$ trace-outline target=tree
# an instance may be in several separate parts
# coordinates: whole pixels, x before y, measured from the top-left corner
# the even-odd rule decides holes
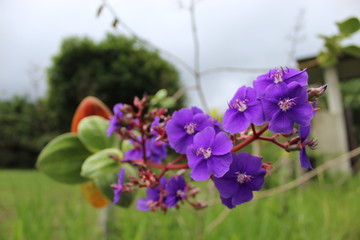
[[[123,36],[108,34],[105,39],[97,43],[87,38],[70,37],[64,40],[61,46],[60,52],[53,58],[52,66],[48,70],[48,78],[49,88],[47,96],[47,106],[52,115],[52,127],[62,132],[68,131],[73,113],[80,102],[83,98],[90,95],[95,96],[103,101],[110,107],[120,102],[127,103],[131,103],[134,96],[141,96],[145,93],[152,95],[156,93],[159,89],[164,88],[168,90],[169,94],[174,94],[179,87],[179,75],[175,68],[169,63],[160,57],[158,53],[145,48],[136,43],[135,39],[130,39]]]

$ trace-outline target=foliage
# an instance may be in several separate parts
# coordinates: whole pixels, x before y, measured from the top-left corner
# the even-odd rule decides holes
[[[325,40],[325,49],[320,52],[317,59],[321,66],[325,67],[329,67],[334,65],[338,63],[338,58],[345,54],[358,58],[360,57],[360,47],[352,44],[343,46],[343,41],[347,39],[352,36],[360,30],[360,23],[359,18],[355,17],[351,17],[341,22],[338,22],[337,25],[339,33],[332,36],[328,36],[320,35],[321,38]]]
[[[58,134],[57,132],[50,134],[48,131],[47,114],[41,101],[31,102],[24,96],[14,96],[12,99],[0,101],[0,156],[0,167],[13,168],[13,167],[24,168],[33,167],[38,154],[48,140]]]
[[[177,72],[173,66],[161,58],[157,52],[149,50],[138,45],[134,39],[108,34],[105,39],[97,43],[87,38],[82,38],[74,37],[65,39],[62,44],[60,51],[53,59],[52,65],[48,70],[48,77],[49,89],[47,97],[47,106],[52,114],[52,128],[63,132],[67,131],[73,114],[75,109],[83,98],[90,95],[95,96],[104,101],[107,106],[113,106],[118,102],[131,103],[134,96],[141,96],[145,93],[152,95],[156,93],[159,89],[164,88],[168,90],[170,95],[174,94],[179,88],[179,77]],[[180,100],[178,106],[182,105]]]

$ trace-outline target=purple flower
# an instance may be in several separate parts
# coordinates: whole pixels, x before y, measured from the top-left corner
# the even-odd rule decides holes
[[[112,184],[111,187],[113,188],[114,192],[114,198],[112,204],[115,204],[120,200],[122,191],[123,190],[123,186],[125,174],[125,169],[123,168],[121,168],[119,173],[117,174],[118,178],[118,183],[116,184]]]
[[[107,136],[111,136],[113,132],[120,128],[121,128],[120,120],[123,116],[121,109],[123,106],[123,104],[116,104],[113,108],[114,115],[112,119],[110,121],[110,125],[107,131]]]
[[[312,168],[309,157],[307,155],[305,146],[303,146],[300,150],[300,159],[301,167],[308,169],[309,168],[313,169]],[[305,142],[310,133],[311,129],[311,125],[303,126],[300,125],[299,128],[299,134],[301,142],[301,143]]]
[[[202,131],[196,134],[194,138],[194,143],[188,147],[186,154],[188,159],[188,163],[191,170],[190,176],[195,180],[205,181],[205,180],[209,179],[210,175],[213,174],[217,177],[221,177],[227,172],[232,161],[232,156],[230,152],[233,146],[232,142],[226,134],[222,132],[216,134],[214,129],[211,127],[207,127]]]
[[[296,82],[302,86],[308,86],[308,75],[305,69],[301,71],[296,69],[288,68],[284,69],[282,68],[280,69],[270,69],[269,73],[258,76],[256,80],[253,83],[258,98],[262,97],[265,93],[273,91],[276,88],[280,86],[286,85],[292,82]]]
[[[232,153],[233,157],[233,161],[228,172],[224,176],[220,178],[215,177],[214,180],[215,185],[219,192],[223,204],[230,208],[234,208],[235,206],[252,200],[253,196],[253,191],[259,191],[262,187],[264,183],[264,178],[266,171],[261,167],[262,165],[261,158],[253,156],[245,152],[237,154]]]
[[[155,137],[159,136],[159,133],[155,130],[153,129],[158,126],[159,126],[160,121],[160,117],[158,116],[156,116],[153,121],[150,127],[150,133],[155,136],[157,136]]]
[[[167,183],[167,181],[165,177],[162,177],[160,180],[160,186],[153,188],[147,188],[146,192],[147,196],[146,198],[139,198],[139,199],[137,203],[137,209],[143,211],[155,210],[156,208],[160,206],[159,199],[160,201],[160,194],[162,190],[165,190],[165,187]],[[164,198],[163,201],[165,200]]]
[[[311,169],[313,168],[310,161],[309,157],[307,155],[306,150],[306,146],[308,146],[312,149],[315,149],[318,143],[312,140],[308,141],[305,140],[307,139],[309,135],[311,130],[311,126],[309,125],[305,126],[299,125],[299,135],[301,143],[300,155],[300,159],[301,167],[307,169]]]
[[[257,125],[261,125],[264,121],[264,117],[261,102],[256,98],[256,94],[254,89],[250,87],[242,86],[244,87],[239,88],[229,104],[229,109],[225,112],[223,126],[226,131],[233,134],[241,132],[245,130],[249,127],[250,123],[253,123]]]
[[[161,163],[161,162],[167,155],[167,147],[166,149],[167,144],[164,142],[156,140],[156,137],[154,137],[150,139],[146,139],[145,147],[146,151],[146,157],[155,163]],[[134,146],[134,148],[129,150],[125,153],[124,160],[122,161],[131,161],[136,160],[143,159],[143,149],[140,143],[139,142],[131,141],[131,142]],[[138,138],[139,140],[140,142],[140,138]]]
[[[313,116],[313,108],[307,100],[307,92],[305,88],[295,82],[293,82],[288,85],[282,85],[277,88],[274,88],[273,91],[267,93],[263,100],[263,107],[266,121],[270,121],[269,126],[269,130],[275,133],[279,133],[290,134],[293,130],[294,123],[301,125],[309,125],[311,120]]]
[[[166,200],[165,202],[167,207],[171,207],[176,206],[178,202],[182,200],[187,198],[187,192],[185,179],[181,176],[177,176],[170,178],[166,186]]]
[[[196,133],[200,131],[209,126],[213,126],[213,122],[209,116],[205,114],[199,109],[195,107],[190,108],[192,109],[185,108],[175,112],[173,115],[171,120],[167,122],[167,124],[165,128],[167,133],[170,146],[178,153],[185,154],[186,152],[186,148],[193,143],[193,139]]]

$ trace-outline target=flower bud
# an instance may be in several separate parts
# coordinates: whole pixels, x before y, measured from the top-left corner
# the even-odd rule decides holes
[[[325,92],[327,88],[327,84],[326,84],[322,86],[317,88],[310,88],[307,90],[308,94],[308,98],[309,102],[313,102],[318,100]]]

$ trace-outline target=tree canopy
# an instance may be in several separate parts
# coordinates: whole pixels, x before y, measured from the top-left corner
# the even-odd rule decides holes
[[[52,65],[48,70],[48,81],[49,87],[47,95],[47,106],[52,116],[52,126],[61,132],[69,131],[72,116],[77,106],[83,98],[90,95],[98,97],[110,107],[120,102],[125,103],[132,103],[134,96],[141,96],[145,93],[151,95],[156,93],[159,89],[164,88],[168,90],[169,94],[174,94],[179,87],[179,75],[175,68],[169,63],[160,57],[158,53],[141,46],[133,39],[118,35],[108,34],[105,39],[97,43],[88,38],[71,37],[64,40],[61,46],[59,53],[53,58]]]

